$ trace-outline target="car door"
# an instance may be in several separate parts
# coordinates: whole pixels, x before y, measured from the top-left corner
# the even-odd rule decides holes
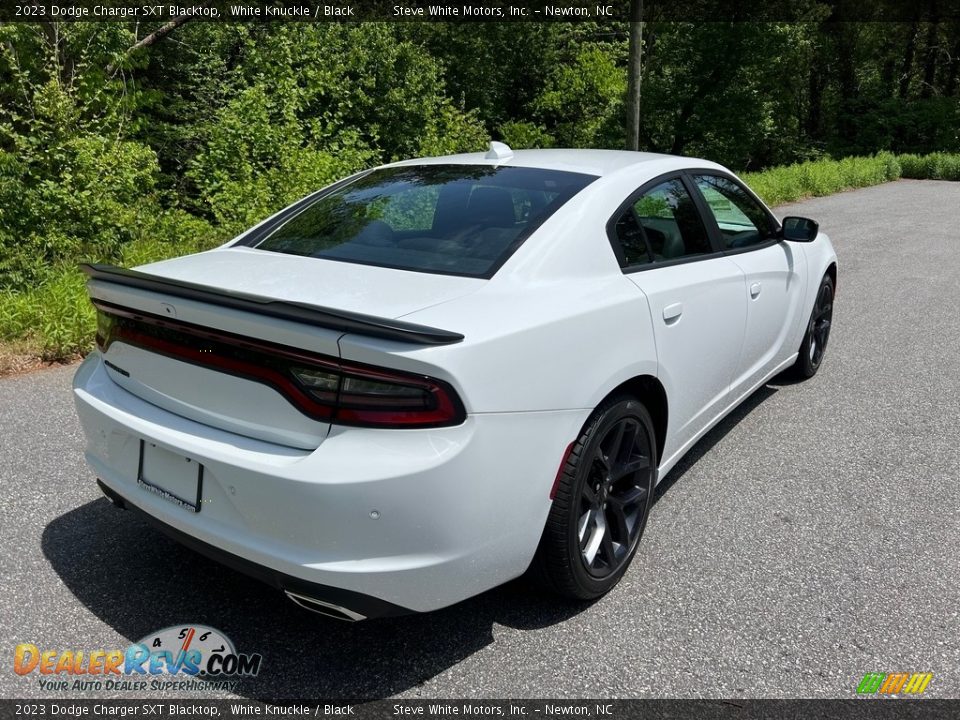
[[[805,256],[788,243],[779,241],[777,234],[778,224],[766,209],[747,189],[730,177],[716,173],[694,171],[690,174],[708,209],[708,224],[725,255],[744,272],[744,296],[747,308],[746,330],[736,372],[731,385],[731,394],[738,395],[750,390],[761,382],[793,353],[799,343],[798,326],[803,287],[801,281],[805,268]]]
[[[667,391],[670,403],[667,438],[661,463],[668,462],[681,451],[725,408],[729,387],[740,353],[746,318],[746,302],[743,292],[743,272],[712,243],[689,183],[678,175],[658,179],[642,187],[620,208],[608,227],[614,248],[625,273],[647,297],[654,333],[660,378]]]

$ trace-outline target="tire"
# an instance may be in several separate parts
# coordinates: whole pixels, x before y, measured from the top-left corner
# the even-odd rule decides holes
[[[832,316],[834,296],[834,284],[832,278],[828,275],[824,275],[817,293],[813,309],[799,351],[799,355],[795,364],[791,369],[793,376],[799,379],[808,379],[814,376],[822,364],[825,354],[832,324]]]
[[[619,582],[633,558],[644,530],[652,500],[657,463],[655,435],[651,418],[645,407],[632,396],[620,395],[607,400],[594,411],[572,448],[562,471],[552,507],[531,568],[533,577],[544,587],[566,598],[578,600],[592,600],[605,594]]]

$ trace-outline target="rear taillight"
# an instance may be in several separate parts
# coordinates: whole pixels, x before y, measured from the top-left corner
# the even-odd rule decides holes
[[[427,376],[353,363],[280,345],[122,308],[96,301],[98,312],[97,345],[104,352],[114,342],[121,342],[181,360],[267,384],[282,394],[300,411],[312,418],[344,425],[392,428],[419,428],[457,425],[465,420],[465,411],[454,389],[443,381]]]
[[[317,400],[326,401],[334,395],[336,408],[333,421],[341,424],[380,427],[433,427],[458,424],[464,419],[464,413],[454,390],[444,382],[428,377],[342,362],[336,371],[318,371],[307,366],[291,366],[291,373]]]

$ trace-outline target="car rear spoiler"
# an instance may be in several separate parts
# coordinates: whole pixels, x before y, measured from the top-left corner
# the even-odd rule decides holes
[[[167,278],[105,264],[82,263],[80,269],[94,280],[163,294],[334,330],[403,342],[430,345],[443,345],[461,342],[465,337],[461,334],[407,322],[290,301],[278,300],[261,296],[216,288],[200,284]]]

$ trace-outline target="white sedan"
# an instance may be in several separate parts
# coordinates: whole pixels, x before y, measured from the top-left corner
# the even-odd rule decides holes
[[[568,150],[517,151],[493,142],[489,152],[405,161],[359,173],[304,198],[215,250],[130,269],[88,265],[90,295],[98,311],[98,346],[77,371],[73,392],[87,440],[86,456],[104,493],[118,506],[133,509],[179,541],[281,589],[300,606],[349,620],[442,608],[529,572],[563,597],[591,600],[612,589],[627,569],[643,532],[655,485],[705,432],[772,376],[789,369],[803,378],[817,373],[828,341],[837,271],[834,249],[812,219],[779,220],[734,174],[709,161],[645,153]]]

